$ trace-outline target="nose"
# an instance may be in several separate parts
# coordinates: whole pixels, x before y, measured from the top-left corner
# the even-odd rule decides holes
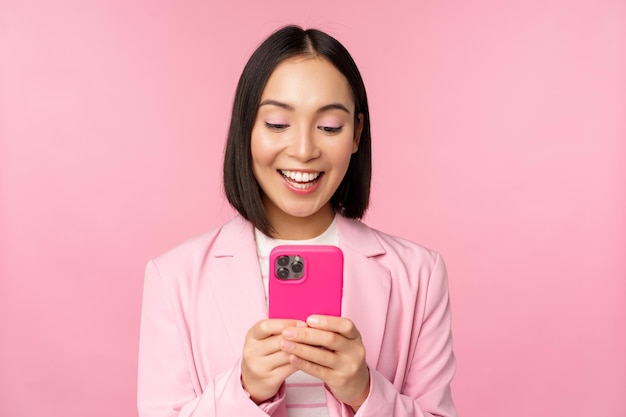
[[[306,162],[318,158],[321,154],[321,150],[317,143],[313,129],[307,127],[303,127],[296,132],[295,132],[288,150],[288,154],[302,162]]]

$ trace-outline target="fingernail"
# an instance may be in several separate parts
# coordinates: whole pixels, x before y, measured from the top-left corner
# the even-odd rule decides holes
[[[307,327],[307,324],[305,322],[299,321],[296,323],[296,327]]]
[[[319,323],[319,318],[315,316],[309,316],[307,319],[307,323],[310,324],[315,325]]]
[[[291,350],[294,346],[294,344],[292,342],[286,341],[283,340],[281,344],[282,348],[289,350]]]

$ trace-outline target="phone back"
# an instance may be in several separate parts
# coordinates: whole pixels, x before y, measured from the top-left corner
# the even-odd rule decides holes
[[[343,287],[343,254],[338,247],[321,245],[282,245],[274,248],[270,255],[269,288],[269,318],[291,318],[305,321],[310,314],[317,314],[341,316],[341,303]]]

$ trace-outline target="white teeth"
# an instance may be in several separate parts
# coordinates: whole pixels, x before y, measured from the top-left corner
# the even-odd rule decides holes
[[[304,173],[297,171],[281,170],[281,173],[286,177],[298,183],[308,183],[315,180],[320,176],[321,172],[306,172]]]

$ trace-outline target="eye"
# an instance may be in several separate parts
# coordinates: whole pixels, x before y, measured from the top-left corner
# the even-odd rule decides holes
[[[265,122],[266,127],[271,130],[274,131],[281,131],[286,129],[291,126],[287,124],[273,123]]]
[[[319,127],[317,128],[326,133],[338,133],[342,130],[343,126],[336,127],[324,126],[317,126]]]

